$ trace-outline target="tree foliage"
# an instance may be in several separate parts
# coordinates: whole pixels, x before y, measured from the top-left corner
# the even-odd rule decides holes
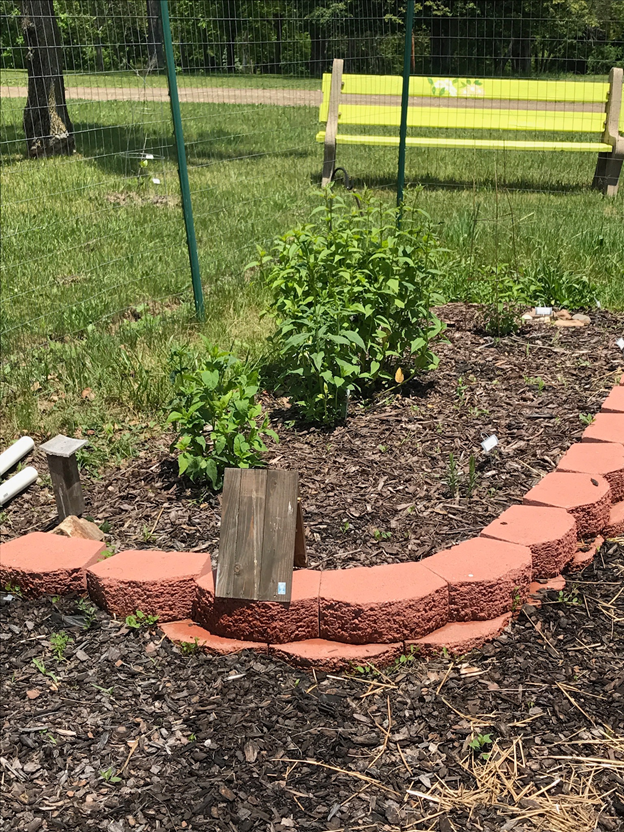
[[[169,0],[177,63],[184,72],[263,73],[318,76],[329,69],[333,57],[344,57],[347,72],[398,73],[402,68],[404,0]],[[413,71],[420,74],[482,75],[564,73],[601,73],[624,62],[624,2],[620,0],[427,0],[416,4]],[[70,71],[146,70],[154,65],[154,30],[150,31],[150,0],[55,0],[56,13],[64,44],[64,65]],[[18,3],[13,0],[0,0],[0,44],[3,68],[25,68],[26,49],[20,29]]]

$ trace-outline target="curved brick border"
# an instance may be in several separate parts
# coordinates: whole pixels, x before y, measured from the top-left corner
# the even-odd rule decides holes
[[[215,598],[210,557],[196,553],[127,551],[103,560],[103,543],[63,537],[47,533],[32,533],[0,546],[0,584],[17,584],[27,597],[87,590],[94,601],[121,618],[136,610],[159,616],[163,633],[176,643],[190,643],[215,656],[250,649],[279,657],[305,668],[338,669],[361,663],[385,664],[394,661],[403,651],[416,650],[425,655],[443,650],[463,654],[500,634],[537,585],[530,580],[549,579],[548,586],[563,585],[562,569],[579,570],[591,562],[603,538],[624,534],[624,379],[608,395],[600,412],[584,433],[580,444],[572,446],[561,459],[555,471],[545,476],[525,497],[522,505],[511,506],[476,537],[421,561],[332,571],[299,570],[294,573],[291,603],[235,601]]]

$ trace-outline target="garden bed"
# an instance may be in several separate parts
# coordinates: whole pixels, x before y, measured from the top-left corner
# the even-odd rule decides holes
[[[464,659],[409,660],[386,671],[386,675],[354,669],[354,675],[307,674],[254,652],[213,659],[193,650],[183,653],[153,627],[135,631],[94,608],[79,606],[75,598],[0,601],[2,699],[5,715],[0,751],[3,772],[0,816],[7,827],[21,832],[47,829],[151,832],[155,830],[326,830],[427,829],[442,832],[522,829],[529,832],[618,832],[624,817],[624,651],[622,623],[624,619],[624,548],[613,543],[561,593],[550,591],[540,609],[525,607],[509,631]],[[61,630],[72,638],[56,657],[49,639]],[[408,788],[429,796],[404,800]]]
[[[545,474],[553,470],[561,454],[577,440],[621,371],[624,360],[615,342],[624,331],[624,316],[601,311],[591,312],[592,324],[584,329],[559,329],[549,325],[533,325],[517,335],[497,340],[480,333],[478,309],[457,304],[438,310],[448,325],[447,342],[436,345],[441,366],[418,384],[388,394],[366,407],[353,402],[346,423],[332,430],[307,429],[293,423],[285,400],[263,399],[282,441],[266,454],[270,465],[299,470],[306,525],[310,566],[327,569],[420,559],[475,535],[510,505],[521,501],[525,493]],[[179,479],[167,436],[143,448],[139,456],[97,478],[83,475],[88,514],[105,527],[113,547],[208,551],[217,559],[220,513],[218,498]],[[50,487],[36,487],[9,506],[1,532],[3,539],[55,525],[55,509]],[[482,452],[480,441],[495,433],[500,444],[490,455]]]

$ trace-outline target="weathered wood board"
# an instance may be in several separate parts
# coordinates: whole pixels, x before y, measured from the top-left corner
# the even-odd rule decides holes
[[[305,545],[302,523],[302,514],[298,499],[298,475],[297,471],[245,469],[226,469],[222,502],[221,536],[215,593],[216,597],[289,602],[291,597],[293,565],[305,565]]]

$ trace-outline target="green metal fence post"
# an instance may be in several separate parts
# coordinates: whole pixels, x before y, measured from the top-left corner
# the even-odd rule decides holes
[[[169,14],[168,0],[160,0],[160,12],[161,16],[165,51],[168,85],[173,123],[183,210],[191,272],[196,314],[199,321],[204,320],[205,314],[204,301],[191,199],[184,139],[181,117]]]
[[[397,226],[401,221],[404,184],[405,178],[405,164],[408,108],[409,104],[409,89],[413,23],[414,17],[414,0],[408,0],[406,16],[403,74],[400,132],[397,187],[397,205],[398,209],[397,220]]]

